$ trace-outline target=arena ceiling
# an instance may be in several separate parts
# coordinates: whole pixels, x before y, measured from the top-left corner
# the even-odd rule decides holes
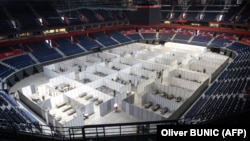
[[[11,2],[15,1],[17,2],[34,1],[32,2],[41,1],[48,1],[52,3],[54,7],[58,9],[59,10],[66,10],[83,7],[99,7],[118,8],[126,8],[132,5],[141,5],[148,4],[152,5],[157,4],[161,4],[162,6],[167,5],[181,5],[185,6],[195,4],[217,4],[221,5],[228,4],[236,4],[237,2],[238,1],[250,1],[250,0],[2,0],[0,2]]]

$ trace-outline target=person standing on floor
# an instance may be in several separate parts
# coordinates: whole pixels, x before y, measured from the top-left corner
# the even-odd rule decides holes
[[[114,108],[115,112],[119,112],[118,105],[116,102],[114,105]]]
[[[114,89],[113,92],[114,97],[116,97],[116,91]]]
[[[163,81],[163,76],[164,70],[162,68],[161,75],[161,84]]]

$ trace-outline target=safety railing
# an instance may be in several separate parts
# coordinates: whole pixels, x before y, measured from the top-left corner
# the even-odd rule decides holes
[[[178,125],[178,121],[176,120],[153,121],[145,122],[122,123],[112,124],[89,125],[82,126],[76,127],[66,127],[60,128],[52,126],[46,125],[28,123],[24,124],[11,123],[6,121],[7,120],[0,120],[0,130],[4,131],[8,131],[10,133],[23,133],[27,134],[31,136],[39,136],[41,137],[46,136],[46,138],[57,138],[60,140],[86,139],[94,139],[98,138],[115,137],[136,136],[151,135],[156,135],[157,131],[157,125]]]

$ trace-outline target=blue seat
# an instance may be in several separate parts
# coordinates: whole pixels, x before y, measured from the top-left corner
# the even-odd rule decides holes
[[[159,33],[159,39],[162,40],[167,40],[172,38],[174,34],[172,33]]]
[[[231,43],[233,42],[226,39],[216,38],[212,41],[211,45],[218,47],[223,47],[230,43]]]
[[[1,64],[0,65],[0,78],[2,78],[2,79],[13,73],[15,70],[6,66],[5,66]]]
[[[43,41],[39,41],[41,42],[35,42],[26,44],[32,49],[32,53],[36,58],[39,62],[44,62],[60,58],[62,57],[54,48],[48,47],[48,45]]]
[[[30,66],[34,64],[36,64],[36,63],[28,54],[25,54],[18,56],[3,60],[3,62],[12,66],[18,69],[24,68]]]
[[[176,34],[175,39],[174,37],[174,41],[180,41],[180,40],[184,41],[188,41],[192,35],[182,34]]]
[[[156,33],[141,33],[141,35],[142,35],[144,39],[155,39],[156,37]]]
[[[125,35],[128,36],[130,39],[135,40],[139,40],[143,38],[137,33],[133,33],[135,34],[129,34]]]
[[[81,41],[80,42],[81,47],[82,46],[89,51],[94,48],[98,48],[101,47],[96,41],[90,38],[86,35],[79,35],[75,36],[77,40]]]
[[[70,41],[69,39],[65,38],[58,38],[53,40],[59,45],[58,49],[60,49],[64,54],[68,56],[76,54],[77,54],[85,51],[83,50],[75,44]]]
[[[97,40],[107,47],[110,46],[118,44],[117,42],[116,42],[112,39],[104,34],[104,33],[99,32],[97,33],[92,34],[96,37],[96,41]]]
[[[115,31],[109,31],[109,32],[112,36],[112,37],[121,43],[123,43],[131,41],[130,39],[129,39],[125,36],[120,33],[121,32]]]

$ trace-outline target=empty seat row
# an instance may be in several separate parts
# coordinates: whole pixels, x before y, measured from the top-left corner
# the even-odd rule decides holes
[[[2,118],[10,122],[19,123],[17,124],[22,123],[26,123],[26,119],[18,112],[12,108],[11,109],[5,108],[4,110],[0,108],[0,112],[2,116]]]
[[[119,32],[117,31],[109,31],[109,32],[112,36],[112,37],[121,43],[123,43],[131,41],[130,39],[129,39],[125,36]]]
[[[21,69],[27,67],[36,63],[28,54],[25,54],[11,58],[3,60],[3,62],[18,69]]]
[[[98,32],[100,33],[95,33],[93,34],[99,42],[100,42],[107,47],[110,46],[118,44],[117,42],[116,42],[112,39],[103,33]]]
[[[156,33],[141,33],[141,35],[142,35],[144,39],[155,39],[156,37]]]
[[[94,48],[100,47],[100,46],[97,42],[86,35],[77,35],[79,36],[75,36],[78,41],[79,39],[79,44],[85,48],[85,49],[90,50]]]
[[[9,103],[13,106],[18,106],[18,103],[8,94],[2,90],[0,90],[0,96],[3,96],[1,97],[5,100],[4,101]],[[4,103],[5,106],[8,104]]]
[[[72,43],[69,39],[65,38],[58,38],[53,40],[60,46],[58,46],[59,50],[61,50],[64,54],[68,56],[79,53],[84,52],[84,50],[83,50],[74,43]]]
[[[235,42],[226,48],[234,51],[239,52],[238,53],[234,60],[212,85],[205,91],[204,95],[205,97],[201,97],[183,117],[189,120],[183,120],[186,122],[200,121],[201,122],[206,121],[231,115],[246,109],[249,108],[250,99],[248,94],[244,94],[245,90],[250,88],[250,81],[246,79],[250,73],[249,71],[250,67],[248,62],[249,58],[249,53],[250,49],[248,45],[243,44],[241,43]],[[224,39],[222,40],[217,40],[222,43],[219,43],[222,45]],[[244,50],[245,52],[241,51]],[[202,102],[200,101],[205,100]],[[244,95],[243,96],[238,95]]]
[[[15,70],[6,66],[5,66],[1,64],[0,65],[0,78],[2,79],[8,76],[14,72]]]
[[[133,40],[139,40],[143,38],[137,33],[133,33],[135,34],[127,34],[126,36]]]
[[[50,47],[49,46],[48,44],[43,41],[38,42],[28,43],[28,46],[31,48],[32,52],[32,53],[36,58],[39,62],[44,62],[60,58],[62,57],[54,48]]]

